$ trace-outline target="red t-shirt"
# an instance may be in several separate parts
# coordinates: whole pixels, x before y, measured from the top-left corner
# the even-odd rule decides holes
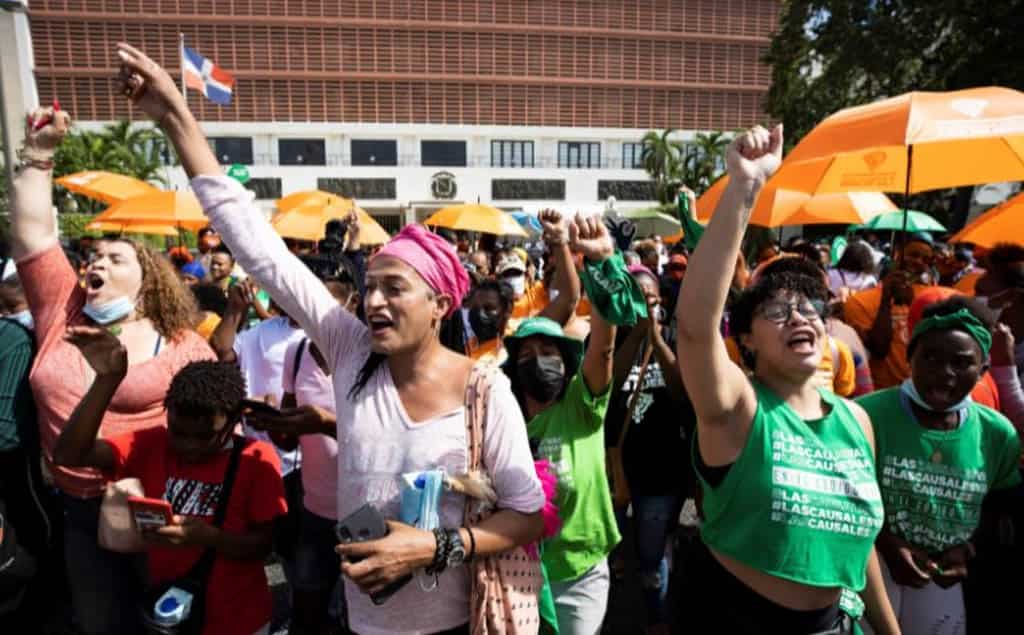
[[[176,514],[199,517],[212,522],[230,455],[226,450],[213,460],[199,464],[182,463],[170,447],[167,429],[160,427],[126,433],[106,438],[115,456],[114,478],[136,477],[141,481],[146,496],[169,500]],[[271,620],[272,600],[261,559],[235,560],[219,556],[215,561],[207,588],[205,633],[212,635],[250,635]],[[239,534],[247,531],[252,525],[269,522],[287,510],[277,453],[269,443],[249,440],[241,455],[223,526],[225,532]],[[152,547],[147,550],[150,582],[154,584],[170,581],[185,575],[203,553],[201,548],[174,548]]]

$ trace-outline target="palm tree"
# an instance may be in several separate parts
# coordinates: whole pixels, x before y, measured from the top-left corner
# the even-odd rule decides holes
[[[698,133],[695,137],[693,145],[689,149],[688,157],[692,161],[691,187],[700,194],[707,189],[724,173],[726,151],[732,138],[721,132],[711,132],[709,133]]]
[[[641,141],[642,148],[641,155],[642,165],[654,181],[656,194],[661,203],[665,204],[670,202],[674,193],[674,184],[680,180],[681,157],[684,147],[678,142],[672,141],[668,138],[676,131],[673,129],[667,129],[662,132],[652,131],[647,132]]]
[[[59,147],[54,158],[54,176],[58,177],[86,170],[104,170],[127,175],[152,183],[167,186],[168,182],[163,170],[166,165],[173,164],[173,154],[163,133],[155,128],[134,126],[127,120],[108,125],[100,132],[77,130],[68,135]],[[75,195],[55,191],[55,198],[64,197],[70,207],[86,212],[96,213],[103,207],[100,203]],[[170,157],[172,161],[165,161],[165,157]]]

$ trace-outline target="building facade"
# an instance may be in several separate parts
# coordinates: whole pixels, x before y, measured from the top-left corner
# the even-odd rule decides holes
[[[698,131],[731,130],[765,120],[762,104],[770,82],[770,69],[760,62],[777,23],[778,0],[640,0],[635,2],[564,0],[46,0],[29,3],[39,95],[44,104],[57,95],[78,120],[91,125],[134,115],[116,92],[114,42],[129,41],[144,49],[175,76],[180,72],[179,39],[236,76],[232,105],[221,108],[190,90],[187,96],[222,162],[250,165],[254,189],[265,201],[301,189],[324,188],[352,197],[391,226],[419,218],[450,202],[479,200],[507,209],[602,209],[611,195],[619,208],[648,207],[654,194],[640,165],[640,139],[647,130],[673,127],[686,140]]]

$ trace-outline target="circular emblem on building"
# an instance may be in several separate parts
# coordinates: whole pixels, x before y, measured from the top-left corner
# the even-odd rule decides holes
[[[431,190],[434,198],[441,199],[452,199],[456,196],[457,188],[454,175],[446,171],[442,171],[435,174],[431,177]]]

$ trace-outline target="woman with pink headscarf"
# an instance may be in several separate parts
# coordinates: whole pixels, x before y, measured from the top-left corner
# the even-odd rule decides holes
[[[253,202],[253,195],[224,174],[170,76],[139,50],[119,44],[125,94],[161,126],[176,149],[202,207],[238,262],[312,338],[330,366],[337,406],[338,474],[338,518],[344,518],[368,502],[390,519],[398,518],[402,475],[442,468],[450,474],[466,472],[468,455],[464,400],[473,361],[445,348],[439,340],[440,321],[459,309],[469,281],[452,246],[420,226],[408,226],[369,261],[364,304],[368,325],[361,322],[334,299],[310,271],[292,255]],[[461,558],[492,556],[538,540],[544,527],[540,513],[545,501],[529,449],[525,423],[506,378],[494,374],[484,424],[482,459],[498,498],[496,513],[471,529],[463,525],[464,497],[445,491],[439,504],[440,530],[429,532],[389,520],[390,535],[380,540],[339,546],[338,551],[351,560],[343,564],[351,629],[363,635],[391,633],[469,633],[470,580]],[[429,593],[416,582],[404,586],[387,601],[392,610],[377,609],[368,596],[428,566],[437,574],[437,586]]]

